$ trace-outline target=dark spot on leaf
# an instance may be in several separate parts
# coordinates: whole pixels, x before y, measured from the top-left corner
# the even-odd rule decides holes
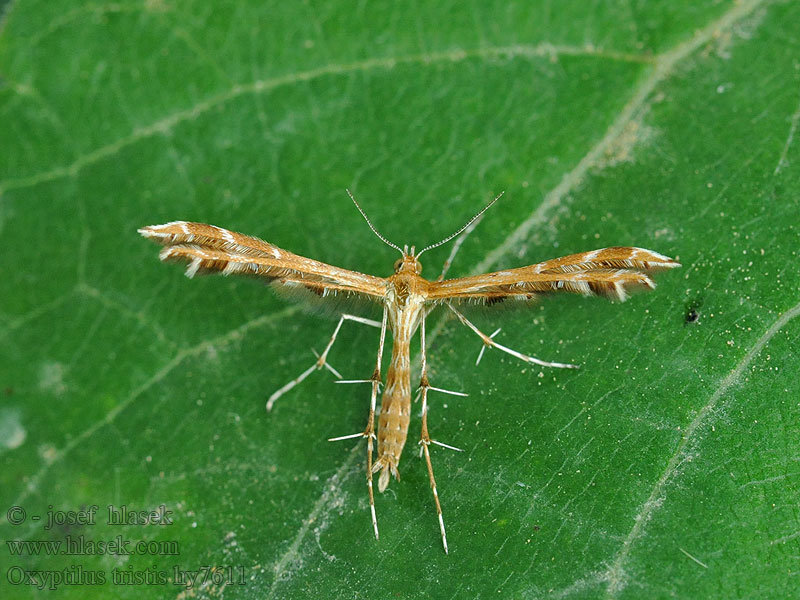
[[[698,322],[701,313],[702,301],[700,300],[694,300],[687,306],[685,311],[684,320],[685,324],[690,324]]]

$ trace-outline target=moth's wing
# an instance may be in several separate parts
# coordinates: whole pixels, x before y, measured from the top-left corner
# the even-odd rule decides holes
[[[623,302],[628,296],[628,292],[634,288],[653,289],[655,284],[647,272],[679,266],[677,262],[665,256],[639,248],[614,247],[568,256],[525,267],[430,283],[427,298],[429,302],[469,302],[477,304],[492,305],[508,300],[529,301],[544,293],[565,292],[603,296]]]
[[[546,261],[533,266],[537,268],[542,273],[548,272],[559,273],[594,270],[599,269],[622,269],[652,272],[676,267],[681,265],[668,257],[650,250],[636,247],[610,247],[566,256]]]
[[[322,306],[321,300],[329,296],[341,301],[364,299],[381,302],[385,297],[386,279],[340,268],[294,254],[257,238],[245,235],[207,224],[178,221],[164,224],[145,227],[138,230],[140,234],[164,246],[159,255],[162,262],[187,262],[186,276],[191,277],[202,274],[219,273],[225,275],[238,274],[259,278],[272,284],[281,293]]]

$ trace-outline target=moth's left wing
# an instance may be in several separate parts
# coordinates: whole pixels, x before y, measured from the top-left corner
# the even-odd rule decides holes
[[[525,267],[438,282],[431,282],[426,299],[433,302],[471,302],[490,305],[509,299],[530,300],[541,294],[564,291],[587,295],[598,295],[621,301],[627,298],[629,288],[654,288],[655,284],[647,272],[681,266],[677,262],[665,256],[642,248],[624,247],[614,247],[576,254]]]
[[[234,232],[212,225],[180,221],[145,227],[138,230],[140,234],[164,246],[160,253],[161,261],[188,263],[185,275],[192,277],[197,274],[220,273],[224,275],[243,274],[267,280],[283,292],[308,292],[317,297],[333,294],[353,295],[379,301],[385,298],[386,280],[381,278],[333,266],[294,254],[257,238]]]

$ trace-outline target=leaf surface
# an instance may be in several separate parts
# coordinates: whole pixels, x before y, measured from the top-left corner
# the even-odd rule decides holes
[[[39,590],[19,573],[39,571],[35,582],[47,589],[62,572],[61,597],[180,598],[367,598],[607,598],[788,597],[796,590],[800,437],[798,215],[800,192],[800,47],[798,3],[759,1],[560,3],[482,2],[400,4],[135,2],[108,4],[19,0],[6,4],[0,32],[0,228],[5,244],[0,272],[0,495],[3,507],[23,507],[0,520],[4,540],[151,542],[137,554],[58,555],[0,548],[3,598],[39,597]],[[251,281],[216,277],[187,280],[135,232],[138,227],[180,219],[211,223],[257,236],[297,254],[384,277],[398,256],[371,233],[343,191],[350,187],[380,232],[397,244],[424,246],[451,234],[500,190],[506,194],[465,241],[450,273],[455,276],[513,267],[613,244],[642,246],[681,260],[683,268],[660,275],[658,289],[620,304],[568,296],[548,298],[530,310],[477,314],[476,323],[505,345],[546,360],[580,363],[579,371],[541,370],[490,351],[474,366],[481,340],[442,313],[430,317],[427,340],[432,385],[468,392],[470,397],[432,396],[429,421],[432,436],[465,451],[431,450],[452,553],[443,554],[424,462],[417,457],[418,403],[397,481],[376,499],[381,539],[372,539],[364,474],[364,442],[327,443],[327,438],[363,430],[368,408],[368,387],[334,385],[328,372],[315,373],[265,413],[267,396],[311,365],[331,335],[336,319],[305,312]],[[378,332],[347,322],[329,358],[346,379],[370,376]],[[171,525],[108,525],[108,506],[171,510]],[[98,509],[95,524],[67,523],[45,529],[49,506],[58,511]],[[425,275],[435,277],[451,246],[425,253]],[[71,577],[106,577],[103,585],[64,583]]]

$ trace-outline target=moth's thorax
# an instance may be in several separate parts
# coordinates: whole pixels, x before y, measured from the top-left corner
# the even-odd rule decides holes
[[[395,273],[388,278],[387,301],[390,314],[395,310],[402,310],[410,306],[421,306],[426,299],[430,282],[420,275],[422,267],[418,260],[413,255],[406,254],[395,263]]]

